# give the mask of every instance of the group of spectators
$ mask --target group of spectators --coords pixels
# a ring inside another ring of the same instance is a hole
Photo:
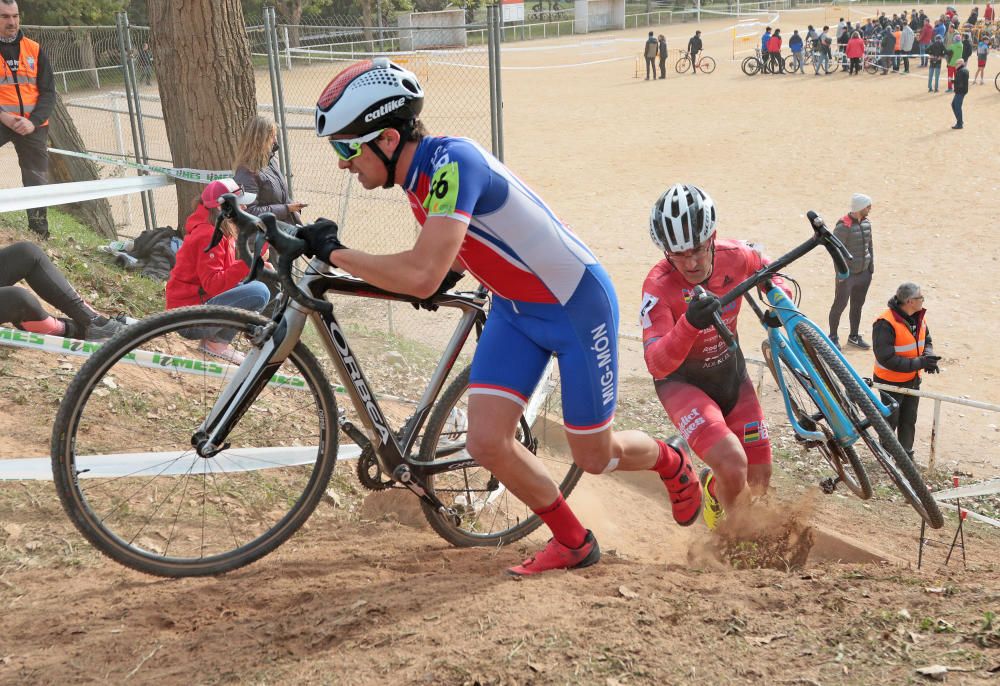
[[[990,48],[990,30],[994,17],[994,7],[987,3],[984,19],[987,29],[979,27],[979,9],[974,7],[964,27],[953,8],[933,21],[922,9],[889,16],[884,12],[855,24],[841,17],[833,32],[828,25],[819,30],[809,25],[804,37],[796,29],[787,42],[793,58],[792,73],[805,71],[805,64],[810,56],[816,75],[830,73],[830,60],[834,58],[833,43],[837,44],[842,67],[852,75],[860,73],[866,52],[876,61],[883,75],[890,71],[910,73],[910,59],[919,60],[919,66],[928,68],[928,91],[937,93],[942,61],[947,60],[948,86],[946,92],[954,92],[954,81],[960,62],[966,66],[975,52],[978,68],[971,80],[984,84],[986,63]],[[769,25],[761,37],[761,58],[766,70],[772,73],[784,73],[786,69],[782,55],[783,39],[780,29],[772,30]]]

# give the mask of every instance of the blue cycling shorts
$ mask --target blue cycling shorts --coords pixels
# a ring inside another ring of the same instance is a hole
[[[565,304],[531,303],[510,300],[494,295],[492,307],[473,359],[469,394],[488,394],[506,398],[524,407],[540,379],[551,355],[556,355],[560,370],[564,425],[568,432],[582,434],[597,433],[608,428],[612,422],[617,399],[618,373],[617,335],[619,316],[616,295],[608,275],[600,265],[590,265],[573,295]]]

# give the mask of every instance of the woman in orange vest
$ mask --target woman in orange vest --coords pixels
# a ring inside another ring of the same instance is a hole
[[[873,325],[873,348],[875,359],[873,377],[876,382],[903,388],[916,389],[920,387],[921,371],[938,374],[940,357],[933,355],[932,342],[925,320],[924,297],[918,284],[906,281],[898,287],[895,295],[888,301],[888,309],[877,318]],[[919,397],[900,393],[885,392],[898,403],[898,410],[888,418],[890,424],[896,431],[900,443],[911,456],[919,401]]]
[[[23,185],[27,187],[48,184],[47,132],[48,117],[55,106],[55,88],[52,68],[38,43],[26,38],[20,30],[20,18],[17,3],[4,1],[0,5],[0,148],[9,142],[13,143],[18,157]],[[29,227],[43,238],[49,237],[46,207],[27,210]]]

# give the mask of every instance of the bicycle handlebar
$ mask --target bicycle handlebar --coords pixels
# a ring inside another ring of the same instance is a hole
[[[763,281],[772,277],[781,269],[803,256],[819,245],[824,245],[834,262],[838,279],[844,279],[849,275],[848,262],[853,257],[844,245],[827,227],[823,219],[815,211],[808,211],[807,216],[814,233],[810,239],[774,261],[766,265],[736,286],[720,299],[720,310],[713,314],[713,325],[730,350],[734,350],[737,346],[734,335],[726,326],[721,317],[721,309],[748,292]],[[699,286],[694,289],[696,298],[706,291]]]
[[[332,312],[332,304],[326,300],[314,298],[303,291],[294,283],[290,272],[294,261],[305,253],[307,245],[304,241],[279,228],[276,217],[271,213],[265,213],[260,218],[241,210],[234,194],[228,193],[221,197],[220,212],[223,216],[234,221],[239,229],[248,231],[253,230],[259,232],[255,246],[250,276],[254,277],[262,270],[277,277],[284,293],[306,308],[328,314]],[[261,234],[268,243],[275,248],[279,256],[276,272],[272,272],[263,267],[263,261],[260,254],[263,246],[260,240]]]

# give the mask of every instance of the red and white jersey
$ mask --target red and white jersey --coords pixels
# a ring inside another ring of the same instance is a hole
[[[665,259],[655,265],[644,282],[640,321],[643,330],[644,352],[647,368],[655,379],[677,379],[696,385],[713,398],[725,398],[736,392],[745,371],[745,361],[740,349],[731,352],[713,327],[698,331],[688,321],[685,315],[695,287]],[[768,262],[759,252],[742,241],[716,239],[713,272],[701,286],[719,298]],[[735,333],[742,297],[724,307],[720,314],[726,326]]]
[[[529,302],[566,304],[577,289],[588,267],[599,263],[587,246],[557,218],[550,208],[529,188],[498,160],[471,139],[446,137],[425,137],[415,152],[404,186],[416,219],[422,226],[431,216],[446,216],[468,223],[468,229],[458,256],[467,269],[493,292],[510,300]]]

